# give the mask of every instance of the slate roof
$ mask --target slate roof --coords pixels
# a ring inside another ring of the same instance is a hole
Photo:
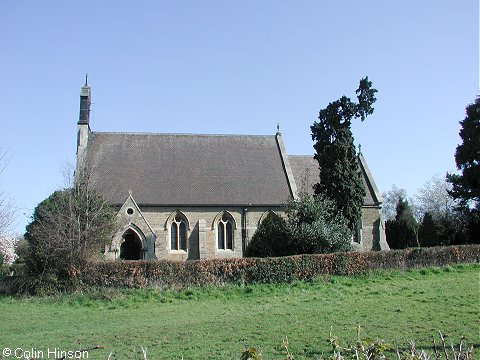
[[[313,186],[319,181],[319,166],[317,161],[313,157],[313,155],[309,156],[301,155],[290,155],[289,158],[290,163],[297,187],[301,191],[306,191],[311,194],[313,194]],[[364,158],[360,154],[359,161],[359,169],[363,174],[362,179],[366,192],[364,199],[364,206],[378,206],[382,201]]]
[[[304,155],[289,155],[289,159],[293,174],[297,187],[298,191],[305,191],[313,195],[313,185],[318,182],[319,174],[319,166],[317,161],[312,156]]]
[[[274,206],[284,204],[291,194],[276,136],[228,135],[151,134],[90,132],[86,154],[86,162],[90,168],[93,184],[114,204],[122,204],[128,196],[129,189],[139,205],[165,206],[180,205],[188,206],[223,205],[267,205]]]

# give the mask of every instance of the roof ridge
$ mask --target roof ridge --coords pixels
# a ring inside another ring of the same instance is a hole
[[[312,154],[308,154],[304,155],[300,154],[290,154],[287,156],[292,157],[309,157],[314,158],[314,155]]]
[[[163,136],[192,136],[215,137],[270,137],[275,137],[275,134],[270,135],[262,134],[210,134],[188,133],[164,133],[142,132],[108,132],[92,131],[92,134],[96,135],[98,134],[121,135],[128,135]]]

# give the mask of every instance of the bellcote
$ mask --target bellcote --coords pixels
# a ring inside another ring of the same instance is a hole
[[[88,84],[87,79],[86,77],[86,81],[80,92],[80,110],[79,119],[77,124],[80,125],[89,125],[89,120],[91,100],[91,89],[89,85]]]
[[[86,78],[85,84],[81,87],[80,96],[80,108],[79,119],[77,123],[78,128],[77,135],[77,167],[83,162],[83,158],[88,144],[90,129],[89,120],[91,100],[91,89]]]

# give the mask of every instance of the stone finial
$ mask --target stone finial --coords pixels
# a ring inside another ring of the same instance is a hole
[[[280,126],[278,122],[277,125],[277,130],[276,135],[281,135],[280,128]]]

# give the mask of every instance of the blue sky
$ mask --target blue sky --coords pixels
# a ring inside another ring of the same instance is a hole
[[[63,184],[62,168],[67,162],[74,163],[80,88],[88,72],[93,98],[91,127],[95,131],[114,131],[198,133],[274,134],[279,122],[288,154],[313,154],[309,127],[317,118],[319,110],[343,95],[354,97],[359,80],[367,74],[378,92],[375,113],[364,122],[353,125],[355,141],[360,144],[380,191],[389,190],[393,184],[403,188],[411,195],[433,175],[455,170],[454,151],[460,140],[458,122],[464,118],[465,107],[479,94],[479,0],[367,1],[344,0],[308,1],[250,1],[209,0],[201,1],[20,1],[0,1],[0,93],[2,138],[0,147],[8,152],[9,163],[0,180],[1,189],[9,194],[18,208],[17,223],[13,230],[22,234],[35,205]]]

